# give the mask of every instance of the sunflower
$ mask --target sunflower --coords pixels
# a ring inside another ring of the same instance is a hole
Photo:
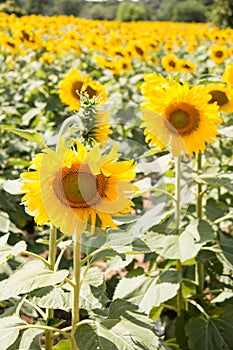
[[[157,98],[159,94],[160,97],[161,95],[161,89],[164,90],[168,87],[174,83],[175,82],[171,80],[166,78],[159,74],[155,73],[149,73],[144,75],[144,82],[141,86],[141,90],[143,95],[148,101],[153,103],[153,100]]]
[[[176,55],[172,54],[169,54],[163,57],[161,63],[163,68],[168,72],[170,72],[177,71],[178,61],[178,59]]]
[[[221,123],[221,119],[218,115],[218,105],[209,103],[211,96],[206,93],[198,86],[190,88],[187,82],[183,82],[183,84],[175,83],[165,89],[161,89],[161,95],[151,101],[142,104],[143,116],[142,115],[143,122],[141,127],[145,128],[144,132],[146,136],[146,141],[153,145],[157,145],[160,149],[170,145],[174,156],[179,156],[183,152],[191,154],[205,149],[205,142],[214,142],[214,138],[217,133],[216,123]]]
[[[210,49],[209,57],[217,64],[220,64],[224,62],[228,57],[228,49],[224,46],[211,46]]]
[[[22,173],[23,184],[21,190],[27,193],[22,197],[22,202],[27,206],[29,213],[35,216],[35,222],[40,225],[50,222],[62,232],[69,235],[75,234],[80,234],[87,229],[93,232],[96,226],[96,221],[104,230],[106,227],[117,228],[112,219],[112,215],[119,215],[129,213],[132,203],[129,197],[135,192],[136,188],[130,182],[135,176],[133,161],[116,161],[121,154],[117,154],[118,146],[116,143],[109,152],[103,155],[99,144],[89,151],[80,143],[76,143],[76,148],[71,149],[61,148],[56,152],[52,150],[47,149],[42,153],[37,154],[31,162],[28,172]]]
[[[80,109],[81,105],[79,93],[82,92],[86,92],[91,100],[91,98],[95,97],[98,104],[104,103],[107,99],[107,95],[105,86],[101,85],[99,82],[91,80],[91,79],[87,74],[84,78],[80,73],[80,72],[75,69],[71,69],[69,73],[65,75],[64,79],[60,81],[58,85],[59,91],[59,95],[62,102],[69,106],[69,108],[76,111]]]
[[[228,84],[224,84],[218,83],[216,84],[209,84],[202,87],[206,94],[207,93],[211,95],[211,98],[208,103],[210,104],[212,103],[216,103],[219,107],[219,111],[222,112],[229,113],[233,112],[233,88]]]
[[[95,142],[101,143],[105,141],[109,140],[109,136],[112,132],[109,118],[109,114],[108,112],[96,111],[95,115],[92,117],[91,115],[87,120],[86,118],[84,122],[87,132],[83,135],[85,140],[89,140],[90,139],[94,141]]]
[[[182,72],[193,73],[196,69],[196,65],[192,62],[188,60],[184,59],[180,59],[178,60],[178,64],[179,68],[178,71]]]

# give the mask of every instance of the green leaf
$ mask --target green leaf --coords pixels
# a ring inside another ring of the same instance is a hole
[[[42,261],[35,260],[29,261],[14,272],[9,278],[4,280],[0,282],[0,300],[6,300],[12,297],[18,296],[20,294],[27,293],[35,289],[51,285],[54,285],[64,280],[64,278],[70,273],[66,270],[62,270],[54,272],[45,267]]]
[[[10,223],[9,215],[6,212],[0,211],[0,232],[5,233],[7,233],[9,231]]]
[[[202,246],[202,245],[214,238],[214,233],[211,227],[207,222],[203,221],[194,221],[188,225],[180,235],[167,235],[159,234],[152,232],[148,232],[145,238],[145,243],[149,246],[151,250],[156,252],[162,256],[167,259],[179,259],[183,262],[190,259],[195,258]]]
[[[233,237],[232,237],[229,235],[225,234],[221,232],[219,234],[219,243],[221,250],[222,248],[222,253],[220,253],[220,255],[224,254],[223,255],[225,258],[230,264],[233,269],[233,249],[232,251],[233,243]]]
[[[13,195],[16,195],[22,193],[20,190],[21,185],[22,187],[22,183],[21,179],[17,179],[15,180],[7,180],[2,183],[2,188],[7,192]]]
[[[9,132],[11,132],[20,136],[32,142],[34,142],[43,147],[46,147],[46,145],[44,142],[41,134],[33,130],[24,130],[16,128],[9,128],[5,127],[4,129]]]
[[[63,340],[59,342],[54,346],[53,345],[52,350],[71,350],[71,348],[70,341],[68,340]]]
[[[71,307],[71,297],[70,292],[66,292],[62,289],[61,288],[56,286],[51,286],[53,287],[46,287],[41,290],[40,288],[40,294],[42,294],[42,296],[38,296],[38,293],[34,293],[34,295],[32,299],[32,302],[36,305],[42,308],[48,308],[59,309],[67,311],[69,311]]]
[[[24,331],[21,338],[19,349],[31,349],[31,345],[34,339],[39,335],[43,334],[44,332],[43,330],[37,329],[31,329],[29,328]]]
[[[156,225],[164,221],[170,216],[173,214],[173,210],[169,211],[164,211],[164,203],[160,203],[157,205],[149,210],[138,219],[136,223],[132,225],[128,232],[128,233],[133,235],[135,238],[139,238],[151,228],[155,225]]]
[[[4,236],[0,237],[0,265],[4,263],[8,260],[26,250],[26,243],[23,241],[18,242],[13,246],[8,245],[7,243],[8,237],[9,239],[9,234],[5,234]]]
[[[18,336],[20,331],[21,327],[26,325],[28,324],[21,319],[21,318],[15,316],[11,316],[9,317],[1,318],[0,321],[0,330],[1,348],[2,350],[6,350],[10,345],[14,343]]]
[[[212,350],[221,349],[228,350],[232,350],[233,319],[233,305],[228,305],[225,310],[224,314],[219,317],[211,317],[206,320],[201,318],[195,317],[190,319],[185,328],[186,335],[188,336],[188,343],[191,350],[207,350],[205,349]]]
[[[108,300],[106,295],[105,294],[105,290],[104,275],[102,271],[97,267],[96,266],[88,269],[88,272],[85,274],[85,278],[83,280],[80,292],[80,308],[82,308],[90,311],[97,308],[102,308]],[[84,273],[85,269],[84,267],[82,270],[82,274]]]
[[[159,306],[165,301],[170,299],[175,296],[179,288],[181,279],[179,274],[175,271],[164,271],[160,276],[156,277],[151,277],[143,275],[131,278],[122,278],[119,282],[116,288],[114,295],[114,299],[120,298],[131,302],[138,305],[142,311],[149,313],[153,306]]]
[[[213,174],[206,174],[198,176],[194,176],[194,180],[198,183],[208,184],[209,185],[215,187],[225,187],[228,191],[233,192],[233,185],[232,178],[232,174],[222,174],[217,173]]]
[[[138,311],[138,307],[122,300],[114,300],[110,307],[108,318],[101,322],[88,321],[88,323],[79,325],[75,334],[75,337],[79,350],[94,350],[98,349],[103,350],[137,350],[141,349],[148,350],[163,350],[167,349],[157,335],[154,330],[153,324],[147,316]]]

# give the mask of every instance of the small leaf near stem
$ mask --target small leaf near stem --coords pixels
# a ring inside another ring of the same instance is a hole
[[[81,236],[76,237],[75,241],[74,239],[73,261],[73,280],[74,286],[73,284],[72,303],[72,327],[71,334],[72,350],[78,350],[74,335],[75,335],[77,324],[79,321],[79,303],[80,285],[81,263]]]

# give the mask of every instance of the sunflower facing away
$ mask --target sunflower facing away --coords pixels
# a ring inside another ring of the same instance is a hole
[[[56,152],[52,150],[46,150],[42,153],[37,154],[32,161],[28,171],[20,175],[24,182],[21,188],[22,192],[26,192],[21,201],[27,206],[29,213],[35,216],[35,222],[40,225],[50,222],[65,234],[71,235],[75,233],[80,234],[87,229],[93,232],[96,226],[96,221],[103,229],[107,227],[117,228],[112,219],[112,215],[121,215],[129,213],[132,203],[129,197],[136,191],[136,187],[129,182],[135,177],[133,161],[116,161],[120,155],[117,153],[118,145],[114,145],[108,154],[102,154],[101,149],[99,144],[89,151],[80,143],[76,143],[76,149],[70,149],[64,148],[60,149]]]
[[[97,104],[101,104],[105,102],[107,98],[107,94],[105,86],[102,85],[97,81],[92,80],[87,74],[84,78],[76,69],[71,69],[69,73],[65,75],[64,79],[60,81],[58,85],[59,91],[59,96],[62,102],[69,106],[69,108],[77,112],[81,108],[81,103],[79,93],[87,93],[90,99],[94,97],[96,98]]]
[[[214,103],[209,103],[211,96],[201,90],[199,86],[193,87],[189,87],[188,83],[184,81],[183,85],[176,83],[161,89],[161,94],[156,94],[155,98],[149,100],[149,102],[142,103],[143,121],[141,127],[145,128],[144,132],[146,136],[146,141],[152,145],[156,145],[162,148],[170,145],[174,156],[179,156],[182,151],[191,155],[201,150],[205,150],[205,142],[214,142],[214,138],[217,133],[216,123],[221,123],[222,121],[218,114],[218,106]]]

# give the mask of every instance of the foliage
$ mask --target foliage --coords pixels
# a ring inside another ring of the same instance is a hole
[[[207,18],[206,13],[206,9],[204,5],[200,4],[200,2],[199,1],[191,0],[187,0],[189,1],[185,1],[177,3],[174,10],[172,19],[170,20],[176,21],[180,21],[181,19],[185,22],[206,22]]]
[[[212,11],[211,16],[212,14],[212,19],[213,23],[214,23],[221,28],[225,28],[229,27],[233,28],[233,4],[231,0],[214,0]]]
[[[141,5],[142,6],[135,5],[131,3],[125,2],[124,2],[119,5],[117,10],[116,19],[123,22],[136,21],[140,21],[146,19],[146,15],[144,7]]]

